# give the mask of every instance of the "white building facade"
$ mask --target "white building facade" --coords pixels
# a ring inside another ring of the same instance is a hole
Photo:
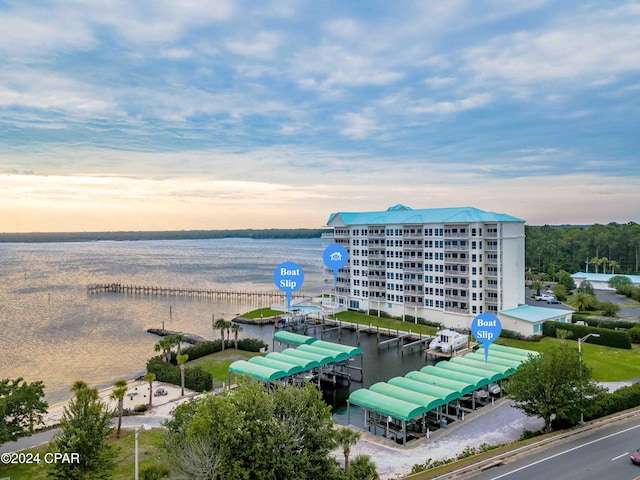
[[[524,220],[507,215],[483,211],[472,207],[414,210],[401,204],[380,212],[339,212],[331,214],[327,223],[333,230],[333,240],[343,246],[349,251],[349,264],[339,272],[335,291],[340,303],[353,310],[385,312],[391,316],[420,318],[441,324],[446,327],[469,328],[472,320],[478,313],[489,312],[497,314],[500,310],[514,308],[524,302]]]

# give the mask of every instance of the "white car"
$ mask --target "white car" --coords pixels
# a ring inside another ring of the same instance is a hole
[[[164,396],[168,394],[168,391],[164,388],[159,388],[155,390],[154,395],[157,396]]]
[[[536,301],[545,301],[552,300],[555,298],[551,295],[547,294],[540,294],[542,295],[537,295],[534,297]]]

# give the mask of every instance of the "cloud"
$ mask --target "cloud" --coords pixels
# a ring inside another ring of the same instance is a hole
[[[462,111],[481,108],[489,104],[492,99],[492,95],[488,93],[483,93],[481,94],[474,94],[461,99],[450,101],[443,101],[435,102],[431,100],[422,100],[417,107],[412,108],[412,112],[420,114],[427,113],[442,115],[450,114]]]
[[[255,57],[265,59],[273,57],[276,53],[277,49],[280,45],[281,41],[280,36],[274,32],[267,32],[263,31],[256,34],[254,39],[249,41],[244,41],[234,40],[226,42],[226,46],[229,51],[240,56]]]

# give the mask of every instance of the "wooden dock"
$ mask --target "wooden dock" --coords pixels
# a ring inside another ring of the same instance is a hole
[[[230,301],[270,302],[270,303],[286,301],[286,294],[280,290],[264,291],[236,290],[228,289],[205,289],[172,287],[129,285],[118,283],[109,283],[105,284],[92,284],[87,286],[87,290],[88,294],[115,293],[129,295],[188,297],[204,299]],[[309,298],[309,294],[294,292],[291,298]]]

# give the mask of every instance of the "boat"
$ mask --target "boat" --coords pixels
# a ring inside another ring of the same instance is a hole
[[[449,353],[458,350],[467,346],[469,342],[469,336],[459,333],[452,328],[440,330],[436,334],[436,338],[429,343],[429,349],[433,351],[441,351],[444,353]]]

